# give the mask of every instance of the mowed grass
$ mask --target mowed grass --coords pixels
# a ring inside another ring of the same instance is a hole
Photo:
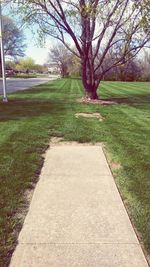
[[[141,236],[147,250],[150,243],[150,190],[149,173],[150,159],[149,154],[150,140],[149,136],[150,132],[150,109],[149,105],[150,101],[150,83],[103,82],[99,90],[99,94],[101,98],[115,100],[118,104],[105,106],[79,103],[76,100],[82,97],[82,87],[80,79],[63,79],[38,86],[32,89],[12,94],[9,103],[0,103],[0,266],[8,266],[10,256],[16,242],[18,233],[22,225],[22,219],[18,215],[26,205],[25,193],[27,189],[33,188],[38,178],[43,163],[43,159],[42,155],[46,149],[52,136],[62,137],[65,140],[84,142],[104,142],[111,166],[117,166],[116,170],[113,168],[114,175],[133,222]],[[100,122],[94,118],[76,118],[74,114],[78,112],[100,112],[104,119]]]

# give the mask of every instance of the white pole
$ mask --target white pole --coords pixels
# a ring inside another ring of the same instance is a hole
[[[3,102],[8,102],[6,88],[6,81],[5,68],[5,64],[4,49],[3,43],[2,28],[2,11],[1,4],[1,0],[0,1],[0,35],[1,51],[1,63],[2,69],[3,85]]]

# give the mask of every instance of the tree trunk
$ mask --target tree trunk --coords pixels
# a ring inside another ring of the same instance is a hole
[[[2,77],[2,69],[1,56],[1,51],[0,53],[0,77]]]
[[[82,66],[81,64],[82,70],[82,80],[84,88],[85,96],[86,98],[91,99],[98,99],[97,91],[98,85],[99,84],[96,84],[95,74],[94,71],[94,67],[88,60],[84,59],[82,62]]]
[[[96,88],[93,88],[91,83],[90,85],[89,83],[88,87],[84,87],[85,91],[85,97],[88,99],[95,100],[93,99],[98,99],[97,91]]]
[[[67,65],[63,63],[61,63],[61,74],[62,78],[68,77],[68,74]]]
[[[85,92],[85,97],[89,99],[98,99],[97,91],[98,85],[99,84],[96,79],[95,74],[94,60],[93,53],[92,43],[92,39],[94,35],[95,24],[95,20],[93,16],[92,17],[90,12],[85,11],[83,7],[87,7],[84,0],[80,0],[80,4],[83,11],[81,15],[81,19],[82,35],[81,33],[82,49],[81,63],[82,73],[82,80]]]

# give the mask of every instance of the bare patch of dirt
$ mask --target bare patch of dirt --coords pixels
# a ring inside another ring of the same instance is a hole
[[[76,141],[67,141],[62,138],[56,137],[52,137],[50,143],[51,146],[60,145],[75,145],[86,146],[93,145],[91,146],[96,145],[103,146],[103,143],[97,142],[99,143],[89,143],[91,142],[87,143],[86,142],[84,143],[80,143]]]
[[[24,194],[23,197],[24,201],[24,205],[22,205],[20,211],[19,209],[15,216],[23,225],[23,223],[29,209],[30,204],[32,199],[35,187],[35,184],[32,189],[27,189]]]
[[[51,140],[50,143],[55,144],[57,144],[63,141],[63,138],[61,137],[57,137],[53,136],[52,138],[51,136]]]
[[[112,105],[113,104],[114,105],[119,104],[114,100],[109,100],[95,99],[94,100],[86,98],[81,98],[83,99],[78,99],[78,102],[81,103],[93,104],[106,105]]]
[[[121,165],[120,164],[115,162],[111,162],[111,164],[110,162],[112,170],[116,171],[120,169],[121,167]]]
[[[102,99],[96,99],[94,100],[87,98],[84,97],[77,100],[80,103],[94,104],[105,105],[111,105],[126,104],[131,104],[131,100],[130,100],[127,98],[118,98]]]
[[[83,112],[85,113],[76,113],[75,116],[77,118],[81,117],[88,118],[96,118],[100,121],[103,121],[103,117],[99,114],[101,113],[87,113]]]

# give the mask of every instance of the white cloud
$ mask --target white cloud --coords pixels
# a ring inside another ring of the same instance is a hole
[[[33,58],[34,59],[36,64],[43,64],[47,62],[48,56],[49,51],[53,44],[52,40],[48,39],[47,41],[46,39],[45,47],[40,48],[33,44],[29,45],[29,43],[25,52],[26,56],[29,57]]]
[[[48,50],[45,48],[38,48],[33,46],[29,46],[26,51],[26,53],[25,53],[27,57],[30,57],[34,59],[35,63],[40,64],[44,64],[46,62],[48,54]]]

